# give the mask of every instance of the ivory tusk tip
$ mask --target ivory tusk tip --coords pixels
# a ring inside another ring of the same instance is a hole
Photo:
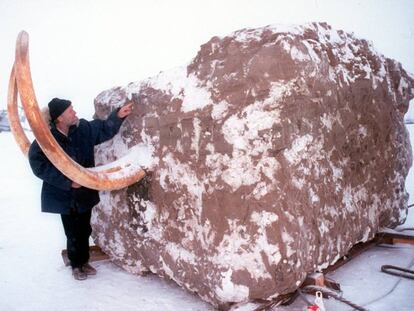
[[[18,35],[19,36],[24,36],[28,37],[29,35],[27,34],[29,33],[24,30],[21,30]]]
[[[20,42],[24,43],[28,42],[29,36],[29,35],[26,31],[22,30],[18,35],[18,37],[17,41],[22,41]]]
[[[22,52],[24,51],[25,55],[27,53],[29,42],[29,35],[26,31],[22,30],[18,35],[17,42],[17,47],[19,44],[22,48]],[[17,53],[16,54],[17,56]],[[17,57],[16,58],[17,60]]]

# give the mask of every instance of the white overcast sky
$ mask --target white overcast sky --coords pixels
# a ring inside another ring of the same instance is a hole
[[[147,78],[165,70],[188,63],[196,54],[200,45],[216,35],[223,36],[238,29],[279,23],[294,24],[315,21],[325,21],[337,29],[344,29],[373,42],[376,49],[386,56],[400,61],[408,72],[414,73],[414,1],[410,0],[302,0],[203,0],[148,0],[144,1],[134,0],[0,0],[0,109],[6,107],[9,72],[14,59],[15,40],[19,31],[26,30],[30,36],[30,54],[32,73],[38,101],[42,107],[53,97],[70,98],[80,117],[91,118],[93,111],[93,99],[100,92],[108,88]]]

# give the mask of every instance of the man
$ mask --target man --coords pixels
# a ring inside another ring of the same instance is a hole
[[[67,239],[67,250],[74,278],[78,280],[85,280],[88,275],[95,275],[96,271],[89,263],[89,238],[92,231],[90,223],[92,207],[100,201],[98,191],[86,188],[69,179],[58,170],[47,158],[35,140],[31,145],[29,151],[29,162],[35,175],[43,180],[41,195],[41,204],[42,212],[56,213],[60,214]],[[132,112],[132,103],[115,110],[105,121],[99,120],[87,121],[83,119],[78,119],[69,100],[54,98],[49,102],[48,107],[50,118],[51,133],[66,153],[75,161],[84,167],[94,167],[94,146],[111,138],[118,132],[123,120]]]

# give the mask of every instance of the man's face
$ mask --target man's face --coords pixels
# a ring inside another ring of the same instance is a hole
[[[78,121],[78,117],[76,115],[76,113],[73,108],[71,104],[58,118],[57,120],[61,123],[67,125],[69,128],[71,125],[75,125]]]

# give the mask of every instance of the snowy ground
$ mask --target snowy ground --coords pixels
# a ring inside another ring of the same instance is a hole
[[[203,302],[196,296],[180,288],[172,282],[155,276],[139,277],[127,273],[108,261],[93,264],[98,268],[98,275],[82,282],[73,280],[70,269],[64,266],[60,256],[60,250],[65,248],[65,239],[59,216],[40,212],[40,192],[41,182],[32,175],[26,159],[22,155],[10,133],[1,132],[0,137],[0,198],[2,213],[0,220],[0,309],[9,311],[18,310],[109,310],[113,311],[142,310],[214,310],[211,306]],[[362,305],[379,298],[379,300],[366,306],[369,310],[414,310],[413,281],[386,275],[379,271],[382,264],[392,264],[405,267],[414,263],[414,246],[399,244],[392,246],[375,247],[350,262],[329,276],[340,283],[344,292],[343,296],[357,304]],[[326,310],[351,310],[346,306],[331,299],[325,301]],[[305,305],[299,298],[292,306],[273,308],[279,311],[303,310]],[[410,204],[414,203],[414,174],[412,169],[406,183],[411,196]],[[414,209],[412,209],[404,227],[414,227]],[[411,144],[414,145],[414,125],[408,125],[411,135]],[[239,308],[239,310],[251,310],[255,307],[251,304]]]

